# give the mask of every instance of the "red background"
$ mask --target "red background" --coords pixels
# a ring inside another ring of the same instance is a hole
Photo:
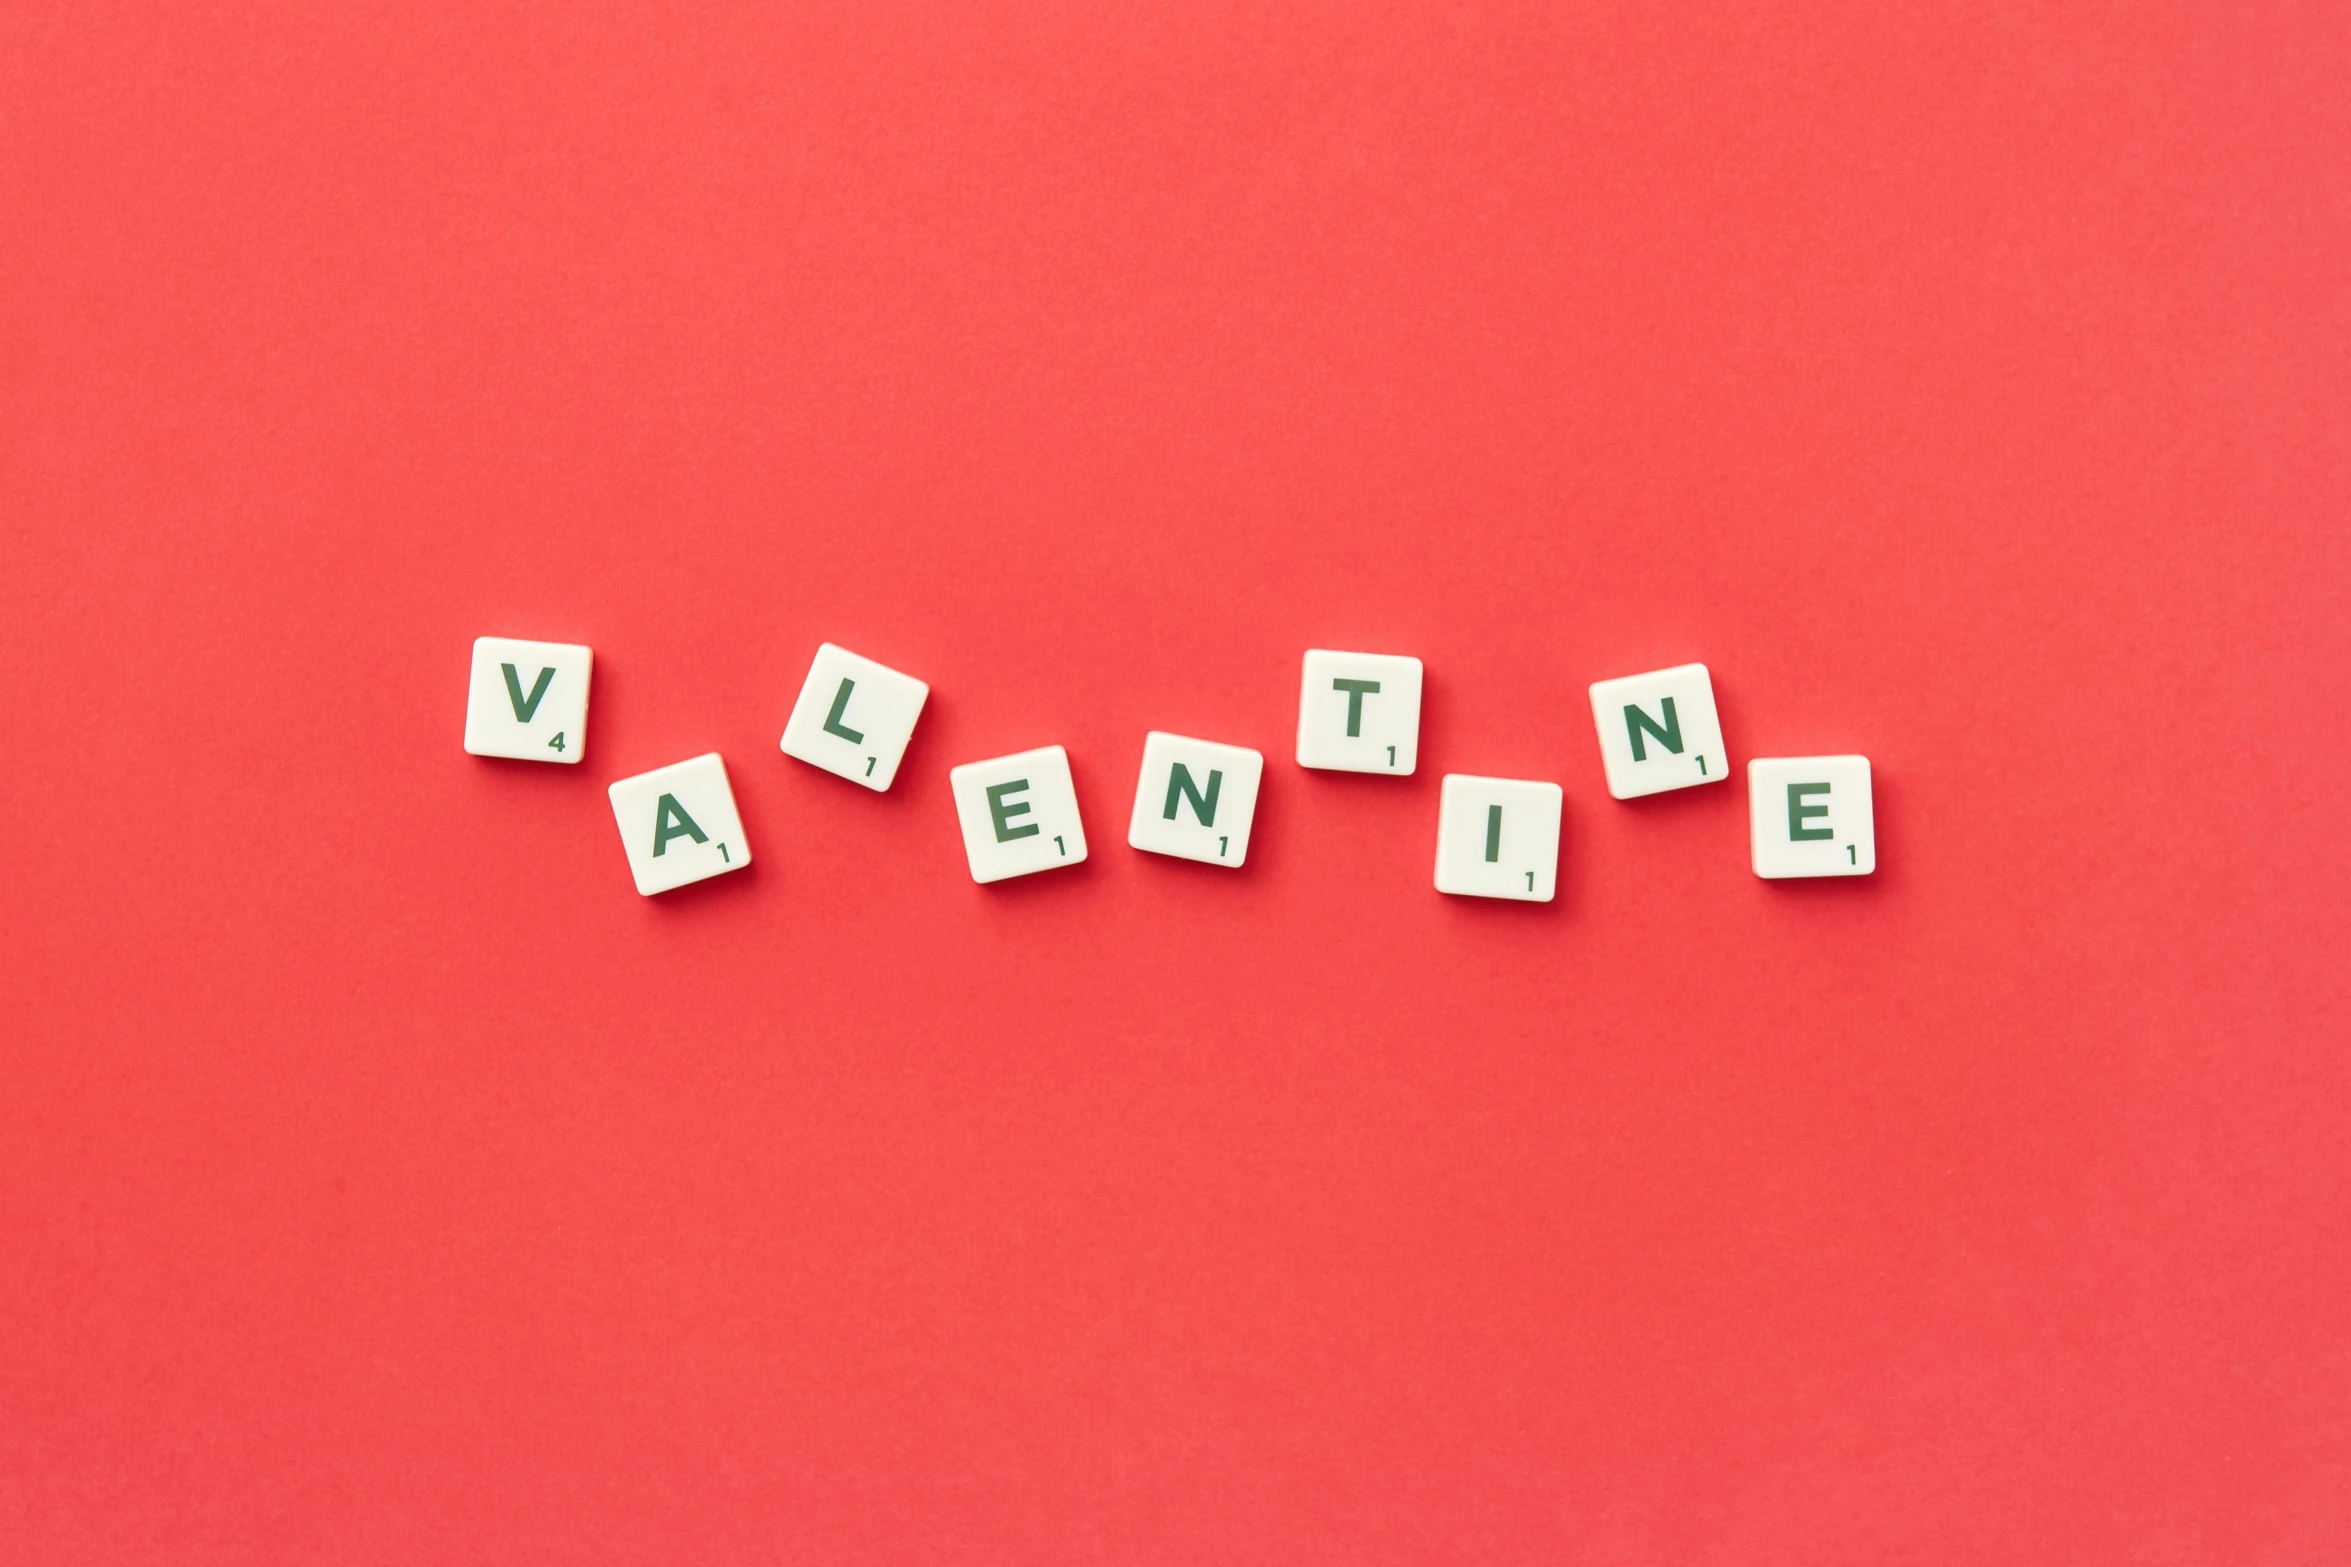
[[[6,1044],[0,1065],[0,1557],[10,1561],[2322,1562],[2351,1552],[2345,769],[2351,369],[2351,21],[2331,6],[1304,7],[337,5],[18,4],[0,18]],[[1881,873],[1867,882],[1764,886],[1748,871],[1743,783],[1621,805],[1605,796],[1583,685],[1696,657],[1713,665],[1733,758],[1857,749],[1877,764]],[[1310,645],[1418,653],[1430,671],[1420,775],[1405,783],[1301,772],[1290,762],[1299,653]],[[1569,801],[1556,906],[1483,905],[1430,890],[1437,781],[1448,770],[1560,779]],[[1270,760],[1250,864],[1238,875],[1130,852],[1122,828],[1146,728],[1259,746]],[[989,889],[968,881],[944,779],[953,763],[1063,742],[1096,848],[1083,869]],[[490,763],[460,752],[468,642],[483,632],[592,643],[597,675],[585,766]],[[774,749],[811,652],[827,637],[934,683],[899,787],[875,798]],[[727,757],[757,865],[653,902],[632,893],[604,784],[712,747]]]

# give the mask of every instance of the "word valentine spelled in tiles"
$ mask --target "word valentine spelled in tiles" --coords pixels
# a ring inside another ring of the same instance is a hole
[[[1556,895],[1566,799],[1560,782],[1447,772],[1438,789],[1433,886],[1445,895],[1548,904]],[[1696,662],[1591,683],[1589,697],[1606,791],[1620,801],[1733,779],[1709,667]],[[1152,730],[1145,735],[1127,834],[1131,849],[1238,871],[1246,864],[1263,781],[1264,753],[1252,746]],[[1751,759],[1746,766],[1752,871],[1764,879],[1867,876],[1877,869],[1871,763],[1862,755]],[[947,779],[971,879],[986,884],[1082,864],[1089,852],[1068,753],[1056,744],[952,766]],[[879,793],[895,783],[931,691],[927,682],[827,641],[816,649],[780,738],[783,754]],[[1310,648],[1302,660],[1295,759],[1301,768],[1409,778],[1417,771],[1424,665],[1414,656]],[[714,752],[613,781],[608,790],[627,865],[639,893],[650,896],[748,866],[752,857],[722,757]],[[577,764],[584,758],[592,650],[576,644],[483,636],[473,644],[463,748],[480,757]]]

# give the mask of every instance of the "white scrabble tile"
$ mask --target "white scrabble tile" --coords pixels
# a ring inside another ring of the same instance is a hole
[[[1545,902],[1554,898],[1564,790],[1556,783],[1449,774],[1442,781],[1435,875],[1436,890],[1450,894]]]
[[[880,792],[889,789],[927,698],[928,684],[827,642],[819,648],[780,740],[783,753]]]
[[[1589,689],[1609,791],[1618,800],[1727,780],[1729,770],[1708,669],[1700,662],[1591,684]]]
[[[1130,827],[1129,845],[1140,850],[1238,869],[1245,859],[1263,767],[1263,755],[1256,750],[1154,731],[1147,734]]]
[[[608,792],[638,892],[649,896],[747,866],[752,859],[720,755],[710,753],[612,783]]]
[[[1871,766],[1864,755],[1752,759],[1748,767],[1753,865],[1756,875],[1767,879],[1867,875],[1875,869],[1874,829]]]
[[[1409,775],[1415,770],[1423,671],[1422,661],[1413,657],[1311,649],[1304,656],[1296,761],[1304,768]]]
[[[973,880],[986,883],[1076,864],[1086,859],[1087,850],[1066,752],[1059,744],[951,768],[950,783]]]
[[[470,754],[568,764],[577,764],[583,756],[592,658],[587,646],[482,636],[473,645],[464,745]]]

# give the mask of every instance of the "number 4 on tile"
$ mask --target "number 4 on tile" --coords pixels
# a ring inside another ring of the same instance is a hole
[[[576,764],[583,756],[592,656],[587,646],[484,636],[474,642],[463,748],[476,755],[561,764]]]

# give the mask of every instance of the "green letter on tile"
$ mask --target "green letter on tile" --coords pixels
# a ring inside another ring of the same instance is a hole
[[[1185,764],[1178,762],[1173,765],[1163,811],[1164,820],[1176,820],[1179,801],[1188,799],[1201,825],[1213,827],[1217,801],[1221,785],[1221,770],[1210,770],[1205,794],[1199,792]]]
[[[854,680],[845,677],[840,684],[823,727],[824,731],[847,740],[853,744],[861,744],[864,738],[862,732],[847,727],[843,722],[847,706],[854,688]]]
[[[522,692],[516,666],[510,663],[502,663],[501,667],[517,722],[529,723],[549,687],[555,671],[551,666],[542,668],[528,697]]]
[[[652,857],[661,857],[664,853],[667,842],[672,838],[689,837],[697,843],[707,843],[706,835],[670,793],[661,795],[658,802],[656,828]]]
[[[1038,835],[1041,829],[1035,821],[1016,827],[1011,824],[1014,817],[1031,814],[1032,806],[1027,800],[1007,800],[1007,796],[1025,791],[1029,788],[1029,780],[1021,779],[987,787],[985,792],[997,841],[1001,843]]]
[[[1664,720],[1662,728],[1635,705],[1626,704],[1624,711],[1634,761],[1646,760],[1643,729],[1655,736],[1670,753],[1680,754],[1683,749],[1674,698],[1668,696],[1661,701]]]
[[[1825,805],[1804,804],[1803,796],[1807,794],[1829,794],[1832,786],[1827,782],[1790,783],[1787,787],[1789,832],[1791,841],[1817,841],[1834,839],[1832,828],[1808,828],[1803,823],[1807,817],[1827,817],[1830,809]]]

